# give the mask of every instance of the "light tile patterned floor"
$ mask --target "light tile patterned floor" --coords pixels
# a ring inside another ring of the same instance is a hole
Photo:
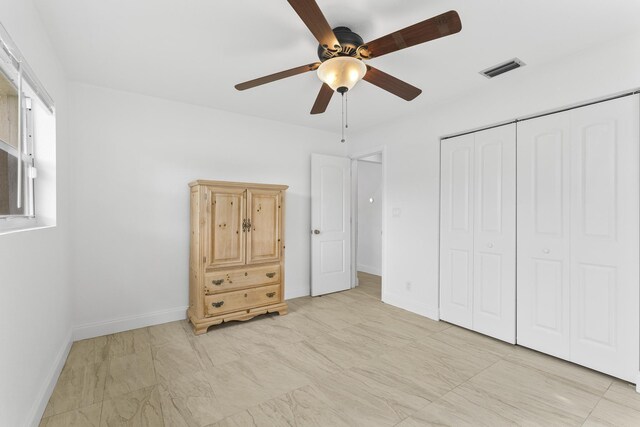
[[[632,386],[607,376],[521,347],[515,347],[442,322],[435,322],[380,302],[379,277],[360,273],[360,288],[322,297],[290,300],[290,315],[262,317],[246,323],[232,323],[215,327],[203,336],[194,336],[186,320],[82,341],[75,343],[40,425],[50,426],[316,426],[531,425],[583,425],[640,426],[640,397]]]

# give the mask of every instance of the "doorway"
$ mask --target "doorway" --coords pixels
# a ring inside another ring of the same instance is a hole
[[[384,217],[384,154],[382,149],[352,157],[352,180],[353,232],[352,247],[354,248],[352,256],[352,286],[369,296],[382,300],[383,279]]]
[[[378,300],[385,301],[385,254],[386,242],[384,213],[386,209],[385,160],[385,148],[380,148],[349,157],[311,154],[311,296],[318,296],[352,289],[364,285],[357,293],[368,292],[363,296],[372,296]],[[359,193],[363,202],[359,204]]]

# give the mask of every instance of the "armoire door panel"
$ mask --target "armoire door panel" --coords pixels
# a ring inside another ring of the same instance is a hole
[[[278,261],[280,257],[281,221],[281,206],[280,191],[249,189],[247,191],[247,218],[249,222],[247,230],[247,264]]]
[[[516,324],[515,320],[516,280],[515,260],[516,232],[515,212],[516,198],[516,132],[515,125],[512,124],[474,133],[475,145],[474,168],[474,236],[473,330],[515,344]]]
[[[245,238],[242,226],[245,215],[245,190],[240,188],[210,188],[206,191],[209,202],[207,206],[211,214],[206,216],[209,222],[208,227],[209,238],[207,248],[207,267],[213,267],[243,265],[245,261]]]
[[[473,198],[474,136],[471,134],[444,140],[441,145],[441,225],[440,248],[440,317],[444,320],[468,328],[472,328],[473,306],[473,225],[474,221]]]
[[[639,371],[639,290],[639,228],[640,204],[638,118],[640,114],[637,95],[572,110],[572,118],[571,265],[571,322],[572,326],[571,361],[635,382]]]
[[[569,112],[563,112],[518,123],[517,178],[518,187],[517,198],[517,343],[566,359],[570,357],[570,299],[570,281],[569,240],[571,128]]]

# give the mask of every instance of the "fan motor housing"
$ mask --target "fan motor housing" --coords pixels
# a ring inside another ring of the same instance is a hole
[[[354,57],[358,56],[358,48],[364,44],[362,37],[347,27],[341,26],[332,29],[342,48],[341,51],[330,50],[329,48],[322,45],[318,45],[318,57],[323,62],[337,56],[349,56]]]

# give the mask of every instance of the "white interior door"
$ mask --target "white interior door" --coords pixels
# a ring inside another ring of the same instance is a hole
[[[570,156],[570,112],[563,112],[518,123],[517,149],[517,343],[562,358],[569,358],[570,350],[569,314],[570,309]]]
[[[441,144],[441,214],[440,257],[440,317],[444,320],[468,328],[472,328],[473,314],[473,281],[474,261],[473,257],[474,243],[473,181],[474,173],[474,134],[470,134],[444,140]]]
[[[473,330],[515,344],[516,332],[516,211],[516,130],[515,123],[475,133],[474,198],[474,237]]]
[[[639,172],[638,97],[630,96],[623,98],[578,109],[572,111],[571,272],[571,360],[575,362],[633,382],[637,380],[639,365],[638,355],[639,253]]]
[[[311,208],[312,244],[312,271],[311,294],[315,296],[350,289],[351,254],[350,209],[351,198],[350,193],[351,180],[350,175],[350,159],[341,157],[312,154],[311,182],[312,192]]]

